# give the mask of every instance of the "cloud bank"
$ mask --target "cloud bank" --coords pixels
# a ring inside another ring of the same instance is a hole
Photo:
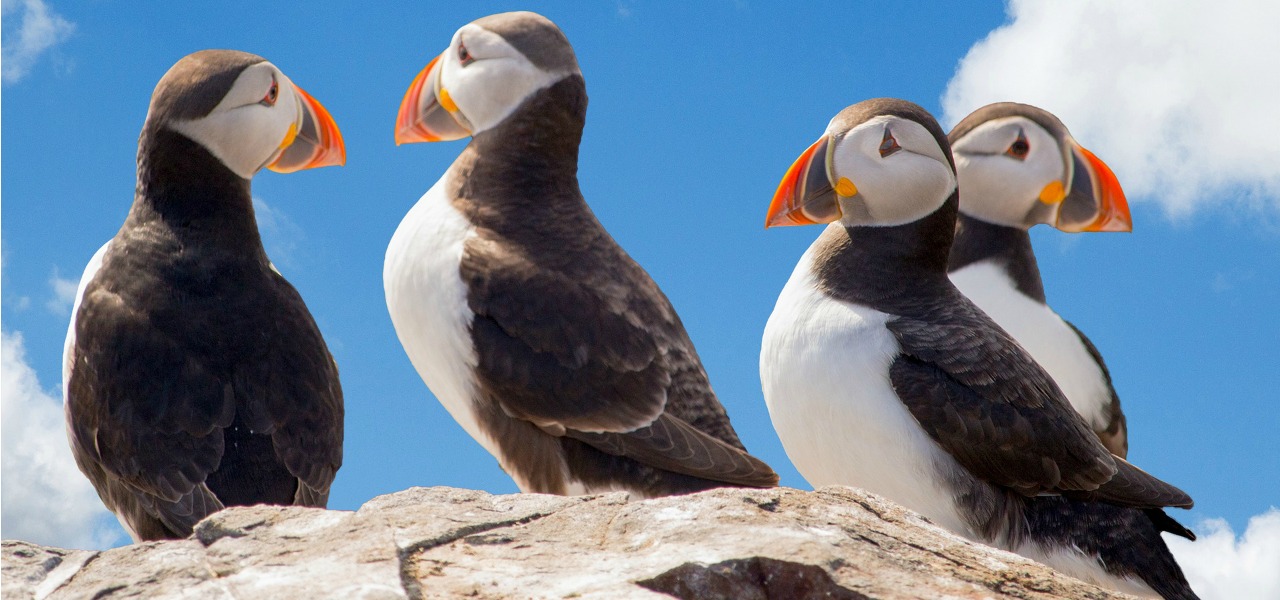
[[[3,45],[0,49],[0,77],[5,85],[17,82],[27,74],[45,51],[68,38],[74,30],[74,25],[49,9],[42,0],[3,0],[0,16],[4,20]],[[19,24],[11,26],[15,21]]]
[[[69,317],[78,292],[79,280],[61,277],[56,266],[49,279],[52,295],[44,306],[53,314],[62,317]]]
[[[1280,598],[1280,510],[1273,508],[1268,512],[1252,517],[1243,536],[1238,539],[1228,524],[1222,519],[1209,520],[1197,528],[1200,539],[1194,542],[1168,535],[1163,536],[1177,559],[1194,590],[1205,600],[1269,599]]]
[[[1280,37],[1274,30],[1280,19],[1280,1],[1155,0],[1048,2],[1009,0],[1010,21],[973,46],[961,62],[942,99],[946,123],[953,124],[981,105],[1004,100],[1030,103],[1054,112],[1064,121],[1078,141],[1095,152],[1114,169],[1132,200],[1159,202],[1171,217],[1184,217],[1212,205],[1280,211],[1280,112],[1275,105],[1280,93]]]
[[[34,371],[26,362],[24,345],[20,334],[1,331],[0,359],[1,437],[0,446],[0,529],[5,539],[19,539],[53,546],[90,549],[109,547],[122,540],[122,532],[99,499],[88,481],[75,465],[66,439],[61,401],[43,390]]]

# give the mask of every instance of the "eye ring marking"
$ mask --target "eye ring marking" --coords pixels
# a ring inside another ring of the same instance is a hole
[[[269,107],[275,105],[279,97],[279,86],[273,74],[271,86],[260,102],[262,104]]]
[[[884,131],[884,136],[879,147],[879,152],[882,158],[885,158],[901,150],[901,146],[900,146],[888,127],[886,127]]]
[[[1019,129],[1018,135],[1014,142],[1009,147],[1004,154],[1020,161],[1025,160],[1029,153],[1030,149],[1030,145],[1023,130]]]
[[[460,64],[464,67],[472,63],[476,60],[460,39],[458,47],[458,57]]]

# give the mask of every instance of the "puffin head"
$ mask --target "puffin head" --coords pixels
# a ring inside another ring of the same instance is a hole
[[[412,82],[399,108],[395,137],[397,144],[453,140],[476,135],[501,123],[529,97],[566,77],[580,73],[573,49],[560,29],[547,18],[533,12],[510,12],[483,17],[458,29],[444,52],[430,61]]]
[[[797,159],[787,172],[774,196],[766,218],[766,227],[827,223],[839,220],[847,226],[894,226],[916,221],[935,212],[947,202],[956,190],[957,182],[945,135],[933,117],[921,107],[903,100],[882,98],[864,101],[844,109],[831,120],[824,134]]]
[[[980,108],[958,123],[949,135],[962,191],[960,209],[964,214],[990,223],[1025,229],[1043,222],[1066,232],[1097,231],[1131,231],[1132,223],[1124,193],[1114,173],[1097,157],[1077,143],[1057,117],[1037,107],[1015,103],[997,103]]]
[[[178,132],[204,147],[238,176],[249,180],[262,167],[285,173],[310,168],[345,164],[345,148],[337,126],[323,106],[297,86],[273,64],[256,55],[232,50],[203,50],[182,58],[163,76],[153,93],[144,130],[165,128]]]

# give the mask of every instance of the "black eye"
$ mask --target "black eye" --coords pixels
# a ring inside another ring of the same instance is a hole
[[[273,106],[277,101],[279,93],[279,87],[277,82],[273,79],[272,83],[268,91],[260,102],[268,106]]]
[[[1020,130],[1017,138],[1006,151],[1005,154],[1018,160],[1025,160],[1030,150],[1030,145],[1023,132]]]
[[[462,66],[466,66],[475,61],[475,59],[466,48],[464,44],[460,42],[458,48],[458,55],[459,61]]]
[[[884,134],[879,150],[880,154],[883,158],[893,154],[902,149],[888,128],[886,128]]]

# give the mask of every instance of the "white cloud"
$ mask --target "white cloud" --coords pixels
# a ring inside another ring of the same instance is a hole
[[[1274,30],[1280,19],[1280,2],[1269,0],[1238,1],[1200,0],[1083,0],[1075,2],[1040,2],[1033,0],[1009,0],[1010,21],[973,46],[961,62],[942,99],[946,122],[952,124],[978,107],[994,101],[1023,101],[1057,113],[1081,143],[1095,152],[1115,170],[1131,199],[1158,201],[1172,217],[1183,217],[1210,205],[1251,206],[1280,211],[1280,112],[1274,103],[1280,95],[1280,37]]]
[[[293,257],[299,242],[304,236],[302,229],[287,216],[282,210],[272,207],[259,198],[253,197],[253,205],[258,225],[269,258],[275,263],[288,266],[293,266]]]
[[[1205,600],[1226,600],[1271,599],[1280,598],[1280,509],[1273,508],[1263,514],[1252,517],[1243,536],[1238,539],[1228,524],[1222,519],[1207,520],[1198,529],[1199,539],[1193,542],[1165,534],[1165,539],[1184,571],[1193,589]]]
[[[48,310],[57,316],[69,316],[77,294],[79,282],[74,279],[68,279],[60,277],[58,269],[55,267],[49,281],[53,294],[45,305]]]
[[[67,440],[61,401],[43,390],[33,369],[27,364],[21,334],[1,330],[2,346],[0,350],[0,396],[1,400],[0,443],[0,526],[4,539],[19,539],[54,546],[91,549],[108,547],[120,541],[123,532],[101,502],[88,481],[75,465]]]
[[[74,25],[49,9],[42,0],[4,0],[0,14],[6,24],[3,34],[2,58],[0,70],[3,82],[7,84],[16,82],[26,75],[45,51],[69,37],[74,30]],[[7,26],[16,20],[18,24],[13,27]]]

